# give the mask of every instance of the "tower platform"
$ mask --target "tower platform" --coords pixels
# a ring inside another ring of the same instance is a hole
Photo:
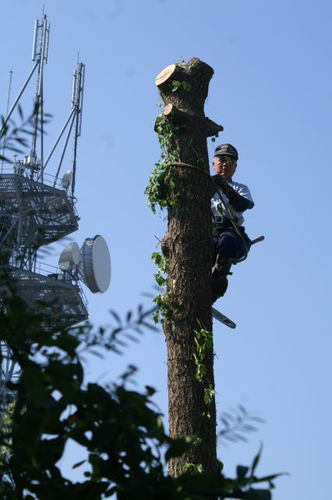
[[[36,249],[65,237],[78,229],[78,222],[79,218],[75,210],[74,202],[64,189],[53,186],[48,183],[35,180],[22,173],[2,173],[0,177],[0,242],[3,248],[12,248],[24,243],[24,246]]]

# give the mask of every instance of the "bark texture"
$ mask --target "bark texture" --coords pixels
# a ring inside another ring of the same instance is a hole
[[[157,76],[156,82],[165,105],[162,116],[182,128],[177,131],[169,152],[178,160],[170,169],[176,195],[176,205],[168,207],[168,230],[163,240],[162,246],[167,258],[168,278],[166,299],[170,312],[164,319],[163,326],[167,344],[168,360],[169,432],[172,438],[190,436],[198,438],[197,443],[188,453],[181,457],[172,459],[169,466],[169,473],[174,476],[181,473],[188,463],[202,465],[205,471],[217,472],[216,447],[216,413],[214,396],[209,404],[204,403],[204,394],[207,390],[214,391],[213,358],[213,348],[209,349],[203,361],[206,371],[203,382],[196,381],[197,366],[194,359],[197,349],[194,332],[204,329],[212,333],[211,302],[212,228],[210,211],[211,183],[206,138],[216,134],[224,128],[204,116],[204,105],[208,92],[208,86],[214,70],[205,63],[195,57],[184,66],[170,65]]]

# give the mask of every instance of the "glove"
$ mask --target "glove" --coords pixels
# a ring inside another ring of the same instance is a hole
[[[226,194],[230,191],[231,188],[227,182],[222,175],[215,175],[210,177],[212,178],[212,179],[218,187],[222,189]]]

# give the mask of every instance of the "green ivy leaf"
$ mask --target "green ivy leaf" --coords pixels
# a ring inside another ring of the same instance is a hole
[[[172,92],[176,92],[181,86],[181,82],[176,80],[173,80],[171,84],[172,85],[171,90]]]
[[[182,84],[183,89],[188,92],[190,92],[192,87],[190,83],[187,81],[183,81]]]
[[[249,467],[240,465],[238,465],[236,469],[236,472],[238,481],[242,481],[246,476],[249,470]]]
[[[251,466],[250,473],[251,476],[254,476],[255,471],[260,460],[263,448],[262,443],[258,452],[254,458]]]

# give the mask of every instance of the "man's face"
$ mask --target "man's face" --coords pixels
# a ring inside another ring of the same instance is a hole
[[[233,157],[229,155],[219,155],[214,157],[213,164],[214,170],[216,174],[221,175],[227,180],[230,180],[233,176],[236,169],[237,164],[237,160]]]

